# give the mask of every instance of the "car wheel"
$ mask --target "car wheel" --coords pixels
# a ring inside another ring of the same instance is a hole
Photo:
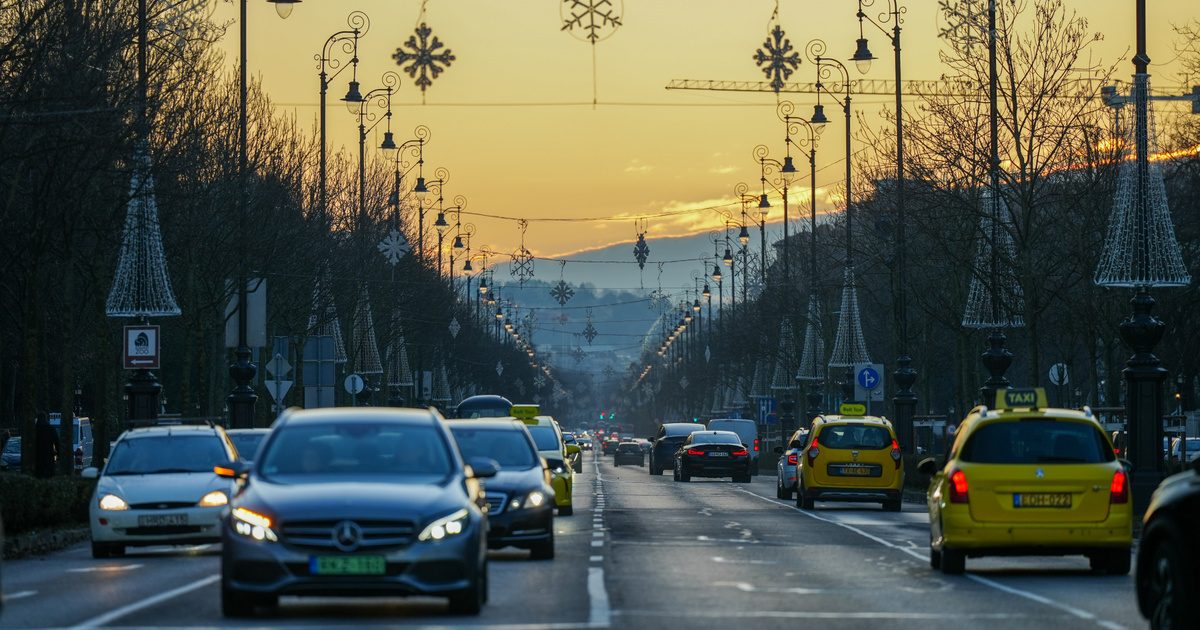
[[[794,490],[791,488],[785,486],[781,491],[782,495],[782,499],[786,500],[790,500],[793,498]]]
[[[555,558],[555,549],[553,531],[550,536],[544,541],[540,541],[533,544],[530,548],[530,560],[549,560]]]
[[[573,505],[566,505],[564,506],[558,506],[557,510],[558,516],[569,516],[573,514]]]
[[[784,497],[783,492],[783,488],[781,479],[777,480],[776,497],[778,499],[783,499]]]
[[[223,616],[228,617],[248,617],[253,614],[256,601],[254,594],[244,592],[234,589],[222,584],[221,591],[221,607]]]
[[[942,563],[942,556],[941,552],[934,549],[932,541],[932,534],[929,547],[929,559],[931,568],[935,570],[940,570]]]
[[[448,602],[448,609],[451,614],[460,615],[478,615],[481,611],[485,598],[485,592],[487,587],[486,564],[472,585],[466,589],[450,594]]]
[[[1140,589],[1144,589],[1151,625],[1154,630],[1163,630],[1186,627],[1187,620],[1196,618],[1196,605],[1190,594],[1195,592],[1194,578],[1187,571],[1183,551],[1171,537],[1161,539],[1154,547],[1150,559],[1139,572]]]
[[[690,475],[681,467],[678,474],[679,476],[679,481],[684,482],[690,482]]]
[[[581,461],[575,464],[574,468],[574,472],[579,473],[583,472],[582,471],[582,465]]]
[[[618,461],[615,457],[614,459],[613,465],[614,467],[618,467],[620,466],[619,459]]]
[[[951,575],[962,575],[965,571],[965,565],[966,557],[963,551],[943,546],[940,563],[941,570],[944,574]]]

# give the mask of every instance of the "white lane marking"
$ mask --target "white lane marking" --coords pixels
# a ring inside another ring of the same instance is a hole
[[[611,611],[604,578],[604,571],[602,567],[588,567],[588,591],[590,603],[589,614],[589,627],[609,627],[611,620]]]
[[[30,597],[35,595],[39,592],[35,590],[27,590],[23,591],[20,591],[3,595],[3,601],[7,602],[10,601]]]
[[[780,593],[804,595],[815,594],[825,592],[821,589],[810,589],[795,587],[787,588],[765,587],[761,588],[746,582],[714,582],[712,586],[731,586],[742,592],[753,593],[753,592],[770,593]]]
[[[872,620],[876,619],[931,620],[958,619],[1002,620],[1039,618],[1031,615],[1020,613],[946,613],[899,611],[885,612],[853,611],[771,611],[741,610],[734,612],[706,610],[689,614],[683,611],[641,610],[622,609],[614,612],[620,617],[685,617],[692,616],[709,618],[807,619],[823,619],[840,620],[851,619]]]
[[[603,556],[599,555],[593,555],[589,557],[589,561],[592,562],[602,562],[603,560]]]
[[[1115,630],[1124,627],[1112,622],[1098,620],[1094,614],[1072,606],[1058,602],[1037,594],[1005,585],[990,579],[968,573],[965,577],[983,585],[1057,609],[1080,619],[1096,622],[1103,627]],[[736,490],[765,501],[772,504],[790,508],[808,517],[847,529],[884,546],[904,553],[922,561],[928,561],[928,556],[916,550],[898,545],[868,533],[857,527],[820,516],[785,503],[736,487]]]
[[[218,575],[212,575],[168,591],[152,596],[85,621],[73,626],[74,629],[99,627],[117,620],[139,611],[218,582],[222,577]]]
[[[94,572],[111,573],[133,570],[143,567],[145,565],[138,563],[133,564],[113,565],[107,565],[84,567],[67,569],[66,572],[77,573],[90,573]]]
[[[719,556],[715,556],[711,558],[713,562],[717,563],[730,564],[761,565],[773,565],[780,564],[776,561],[758,560],[729,559]]]
[[[605,534],[601,531],[594,531],[593,534],[593,538],[602,538]]]

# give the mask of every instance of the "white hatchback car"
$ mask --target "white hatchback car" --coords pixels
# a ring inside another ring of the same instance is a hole
[[[220,525],[226,513],[234,482],[215,473],[213,468],[236,459],[236,451],[222,428],[208,425],[162,425],[128,430],[118,439],[103,470],[88,468],[81,473],[86,478],[99,478],[89,511],[93,558],[103,558],[123,555],[127,546],[137,546],[208,543],[220,541]]]

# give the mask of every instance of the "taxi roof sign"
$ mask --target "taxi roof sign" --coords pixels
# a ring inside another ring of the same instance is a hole
[[[540,407],[537,405],[512,405],[510,412],[513,417],[523,421],[534,420],[540,412]]]
[[[1044,388],[1010,388],[997,390],[996,409],[1010,409],[1023,408],[1036,409],[1048,407],[1048,399]]]
[[[864,416],[867,411],[865,404],[855,403],[842,403],[839,407],[839,412],[841,415],[854,416]]]

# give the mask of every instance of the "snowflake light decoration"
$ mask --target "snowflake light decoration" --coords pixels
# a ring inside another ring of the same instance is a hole
[[[685,374],[679,381],[679,385],[681,389],[686,390],[690,383]]]
[[[561,306],[570,301],[575,294],[575,292],[568,283],[561,279],[550,291],[550,294]]]
[[[512,255],[512,263],[510,269],[510,273],[513,277],[517,278],[520,285],[522,286],[530,279],[534,277],[534,257],[530,251],[523,246]]]
[[[553,318],[553,321],[557,322],[561,326],[562,326],[570,322],[570,317],[564,313],[558,315]]]
[[[406,255],[411,252],[411,247],[403,234],[398,230],[394,228],[389,231],[387,236],[377,245],[378,250],[382,253],[389,264],[394,266]]]
[[[622,25],[621,9],[611,0],[562,0],[560,7],[560,15],[563,21],[562,31],[566,31],[578,38],[593,44],[609,37]]]
[[[541,374],[536,374],[533,379],[533,383],[536,388],[540,389],[545,386],[546,382],[545,377]]]
[[[504,367],[502,362],[498,361],[495,368],[498,377],[502,375],[504,371]]]
[[[704,353],[704,356],[706,363],[710,362],[712,354],[711,352],[711,348],[710,347],[706,345]]]
[[[634,248],[634,256],[639,265],[639,269],[643,269],[650,253],[650,250],[645,239],[645,233],[639,233],[637,242]]]
[[[770,85],[776,93],[780,92],[785,85],[785,81],[798,67],[800,63],[799,53],[793,49],[790,39],[786,38],[782,28],[777,23],[765,41],[762,48],[758,49],[753,57],[754,61],[762,70],[767,78],[771,79]]]
[[[577,363],[581,363],[586,357],[586,353],[581,346],[577,346],[572,353],[573,357]]]
[[[586,339],[590,345],[598,334],[598,332],[593,325],[591,312],[589,309],[587,316],[587,324],[582,334]]]
[[[451,322],[450,322],[448,327],[452,338],[456,338],[461,329],[461,325],[456,318],[452,318]]]
[[[421,89],[423,97],[426,90],[432,83],[456,58],[448,48],[439,52],[445,45],[435,36],[431,37],[432,31],[423,21],[415,30],[415,36],[410,35],[408,39],[392,56],[405,72],[415,79],[415,84]]]

